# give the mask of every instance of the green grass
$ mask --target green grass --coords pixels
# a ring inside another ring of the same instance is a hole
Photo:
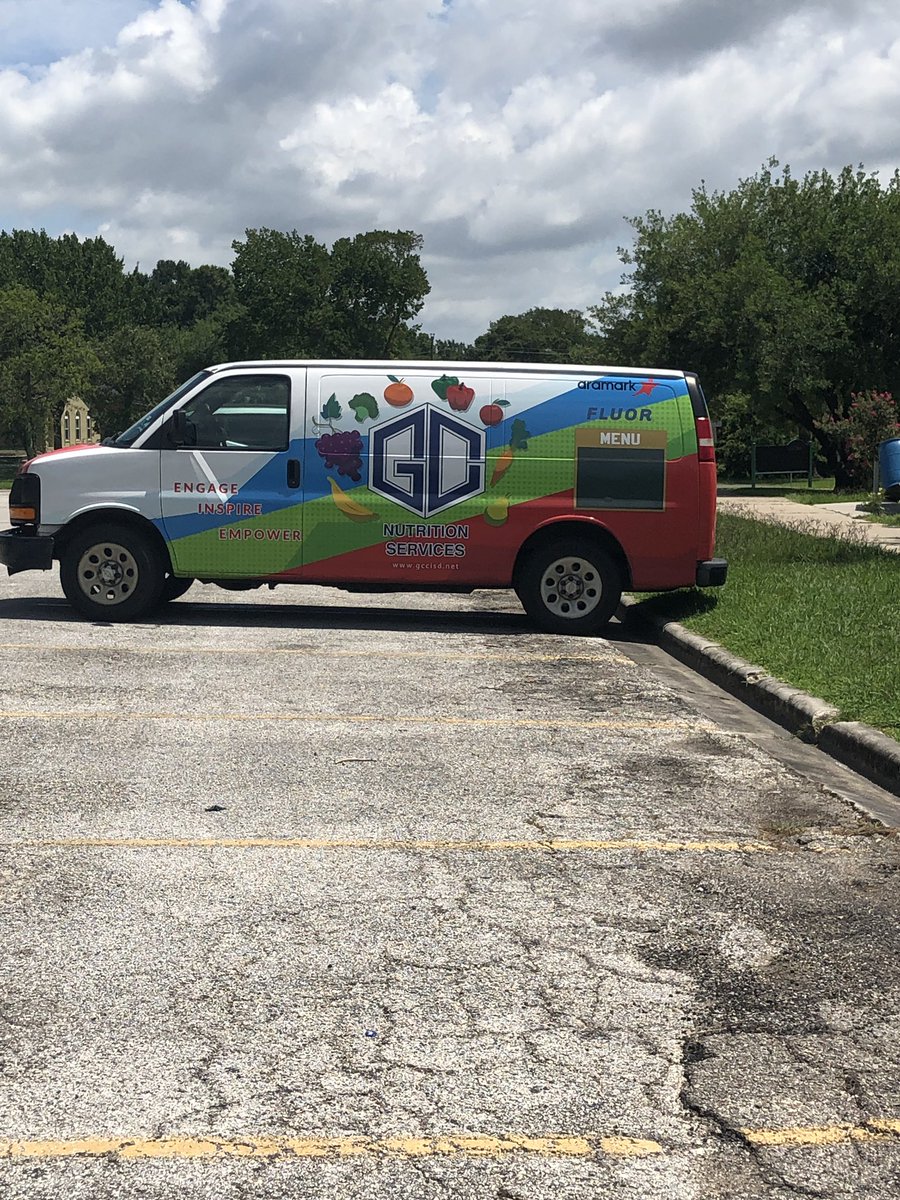
[[[793,482],[784,477],[763,476],[766,482],[758,483],[756,489],[752,489],[750,478],[731,480],[719,479],[719,487],[725,494],[770,495],[793,495],[798,492],[804,493],[817,492],[835,493],[835,477],[814,477],[812,490],[808,486],[805,478],[795,477]],[[781,483],[776,481],[782,477]]]
[[[785,492],[784,494],[790,499],[800,503],[811,504],[836,503],[860,503],[871,499],[871,492],[859,491],[836,492],[832,491],[808,491],[804,493]]]
[[[682,622],[687,628],[717,640],[735,654],[760,665],[777,677],[838,706],[846,719],[865,721],[900,740],[900,556],[863,543],[852,529],[842,537],[818,537],[794,529],[723,513],[719,515],[717,553],[729,560],[729,580],[723,589],[658,594],[640,598],[643,610]]]
[[[754,490],[748,482],[719,482],[720,495],[731,497],[783,497],[799,503],[812,504],[835,503],[858,503],[871,499],[871,493],[863,491],[836,491],[833,478],[814,479],[814,485],[811,490],[805,484],[759,485]]]
[[[12,485],[12,479],[0,479],[0,490],[9,490]]]

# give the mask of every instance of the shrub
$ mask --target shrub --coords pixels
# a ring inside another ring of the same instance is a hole
[[[838,446],[851,479],[851,486],[862,489],[871,489],[874,465],[880,442],[900,435],[900,406],[889,391],[870,390],[852,394],[850,406],[842,417],[829,416],[817,425],[831,437]]]
[[[749,479],[751,468],[751,449],[754,441],[761,444],[783,444],[796,437],[796,427],[771,417],[760,415],[760,406],[745,393],[737,392],[718,396],[710,402],[711,417],[719,423],[716,432],[716,451],[719,474],[726,479]]]

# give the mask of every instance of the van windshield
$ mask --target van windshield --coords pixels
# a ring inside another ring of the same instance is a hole
[[[169,408],[204,379],[212,373],[203,369],[185,382],[148,412],[140,418],[125,431],[104,441],[106,445],[129,447]]]

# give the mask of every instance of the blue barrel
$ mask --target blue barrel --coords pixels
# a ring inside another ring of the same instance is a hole
[[[888,500],[900,500],[900,438],[894,438],[879,443],[879,465],[881,484]]]

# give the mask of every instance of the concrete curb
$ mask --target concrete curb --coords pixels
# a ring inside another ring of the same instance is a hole
[[[621,621],[641,625],[652,630],[661,645],[676,658],[711,680],[742,701],[886,790],[900,797],[900,743],[868,725],[843,720],[839,710],[826,702],[790,686],[770,675],[762,668],[732,654],[719,644],[686,629],[680,624],[639,611],[635,600],[623,596],[617,615]]]

